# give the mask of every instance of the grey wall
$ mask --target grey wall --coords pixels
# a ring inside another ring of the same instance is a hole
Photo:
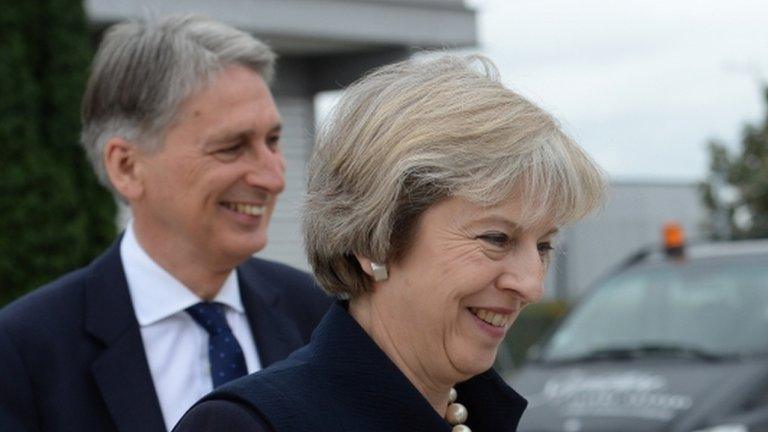
[[[465,7],[462,1],[455,0],[85,0],[86,11],[93,24],[102,25],[131,18],[193,12],[204,14],[254,33],[268,42],[280,53],[307,54],[311,52],[323,53],[393,46],[432,48],[470,46],[476,44],[476,31],[475,12]]]
[[[292,96],[277,96],[276,101],[283,120],[284,127],[282,137],[283,150],[286,160],[286,188],[278,202],[270,224],[268,246],[256,256],[282,262],[305,270],[309,269],[304,253],[300,230],[300,211],[306,183],[306,165],[312,150],[314,116],[313,101],[310,97]]]

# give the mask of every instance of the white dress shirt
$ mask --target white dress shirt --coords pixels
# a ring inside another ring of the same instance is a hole
[[[144,348],[155,389],[167,430],[171,429],[193,403],[212,390],[212,381],[208,356],[208,333],[185,312],[186,308],[202,300],[154,261],[139,244],[134,233],[133,224],[129,223],[119,248],[133,306],[139,325]],[[253,336],[241,300],[236,272],[234,269],[226,279],[220,291],[213,301],[224,304],[225,316],[244,353],[247,369],[250,374],[261,369]]]

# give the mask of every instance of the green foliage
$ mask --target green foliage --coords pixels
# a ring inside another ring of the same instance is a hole
[[[710,164],[710,172],[703,189],[703,198],[712,215],[712,225],[713,237],[725,239],[754,238],[768,237],[768,86],[763,91],[766,107],[766,115],[759,124],[749,124],[745,126],[739,150],[733,153],[721,142],[709,142]]]
[[[542,302],[527,306],[520,314],[508,332],[504,342],[499,349],[496,368],[500,370],[515,369],[522,365],[530,348],[540,341],[566,313],[568,309],[567,303],[560,301]]]
[[[108,192],[98,186],[79,144],[79,107],[91,55],[90,39],[81,0],[36,0],[10,3],[0,11],[0,111],[0,141],[3,149],[0,170],[0,305],[68,271],[84,265],[106,247],[115,235],[115,204]]]

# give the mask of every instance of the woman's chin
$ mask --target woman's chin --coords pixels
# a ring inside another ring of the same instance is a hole
[[[454,364],[457,370],[463,375],[465,380],[485,372],[493,367],[499,347],[495,348],[497,349],[468,352],[464,352],[455,356]]]

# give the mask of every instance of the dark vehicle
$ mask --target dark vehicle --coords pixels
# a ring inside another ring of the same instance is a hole
[[[684,247],[680,243],[664,251],[646,250],[596,286],[566,317],[512,380],[515,388],[530,401],[518,430],[522,432],[628,432],[637,431],[680,432],[768,432],[768,240],[700,244]]]

